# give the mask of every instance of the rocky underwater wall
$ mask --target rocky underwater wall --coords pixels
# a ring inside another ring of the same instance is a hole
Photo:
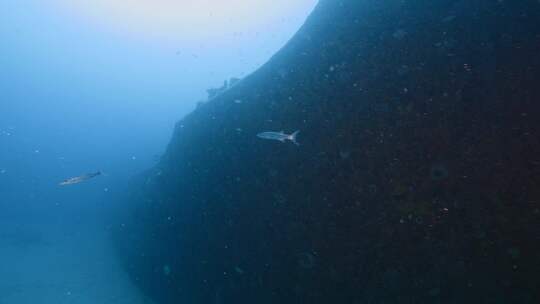
[[[120,216],[113,231],[118,252],[135,283],[159,303],[540,303],[540,118],[540,4],[537,0],[507,1],[322,0],[296,36],[262,68],[178,122],[171,142],[160,164],[133,182],[130,202],[133,207]],[[299,146],[256,138],[259,131],[299,131]]]

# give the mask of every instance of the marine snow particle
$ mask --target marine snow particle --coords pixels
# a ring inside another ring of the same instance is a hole
[[[274,169],[272,169],[268,171],[269,176],[274,177],[276,177],[278,175],[278,171]]]
[[[436,297],[440,295],[440,290],[441,292],[440,288],[434,288],[432,289],[428,292],[430,296],[435,297]]]
[[[407,34],[407,32],[406,31],[402,29],[399,29],[395,31],[392,35],[394,38],[400,40],[404,38]]]
[[[163,273],[165,276],[169,276],[171,273],[171,269],[169,265],[164,265],[163,268]]]
[[[283,69],[279,69],[278,72],[279,77],[283,79],[285,79],[287,77],[288,73],[287,71]]]
[[[514,259],[518,259],[519,258],[521,253],[519,249],[515,247],[514,247],[507,249],[508,254]]]
[[[397,71],[398,75],[402,76],[407,74],[410,70],[410,69],[407,65],[403,65],[397,69]]]
[[[448,171],[444,165],[438,164],[432,166],[430,172],[430,176],[433,181],[439,181],[443,180],[447,178],[449,174]]]
[[[298,255],[298,263],[302,268],[307,269],[312,269],[315,265],[315,256],[312,254],[308,252],[306,252]]]
[[[344,160],[349,158],[351,153],[349,152],[351,151],[340,151],[339,154],[341,158],[342,159]]]
[[[373,184],[369,184],[371,185],[368,185],[368,192],[372,194],[376,194],[378,189],[377,185]]]
[[[442,19],[442,22],[446,23],[449,22],[453,21],[456,17],[455,15],[451,15],[449,16],[448,16]]]

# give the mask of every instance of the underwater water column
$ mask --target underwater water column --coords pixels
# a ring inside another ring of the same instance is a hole
[[[119,215],[122,225],[115,228],[115,241],[126,268],[139,287],[159,303],[537,303],[540,299],[537,276],[540,265],[540,192],[539,89],[540,69],[540,4],[536,1],[343,1],[321,0],[309,19],[289,43],[259,70],[197,109],[178,123],[166,153],[157,167],[134,179],[129,200],[133,208]],[[300,131],[299,146],[256,138],[259,131]]]

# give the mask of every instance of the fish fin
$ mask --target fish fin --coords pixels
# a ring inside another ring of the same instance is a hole
[[[297,139],[297,135],[298,135],[300,131],[298,130],[296,131],[289,136],[289,138],[295,145],[299,146],[299,144],[296,139]]]

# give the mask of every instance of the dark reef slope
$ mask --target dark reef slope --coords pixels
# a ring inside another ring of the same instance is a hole
[[[131,198],[133,209],[126,212],[114,232],[119,252],[136,283],[161,303],[540,303],[540,105],[540,5],[539,1],[447,0],[431,1],[395,0],[322,0],[299,33],[262,68],[231,89],[202,106],[178,123],[169,147],[160,164],[134,182]],[[258,139],[255,133],[267,130],[289,131],[300,130],[300,146]]]

